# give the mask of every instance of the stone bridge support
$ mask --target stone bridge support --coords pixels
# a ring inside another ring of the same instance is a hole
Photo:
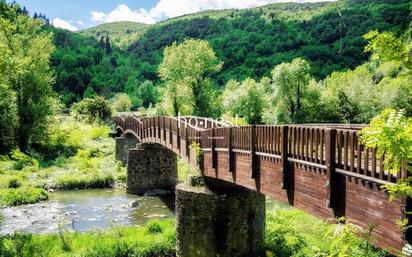
[[[259,256],[259,252],[261,251],[264,238],[265,220],[265,196],[259,193],[238,187],[209,189],[189,186],[181,183],[176,189],[176,209],[177,231],[177,257],[252,257]]]
[[[122,136],[118,137],[115,138],[115,159],[122,162],[124,166],[125,165],[127,164],[127,160],[128,152],[131,149],[136,148],[136,146],[139,142],[139,141],[134,135],[128,134],[123,134]]]
[[[127,167],[127,179],[126,192],[133,194],[143,194],[145,191],[153,189],[167,189],[165,190],[173,189],[177,183],[177,157],[175,153],[159,144],[153,143],[146,143],[144,144],[138,144],[136,148],[128,150]]]

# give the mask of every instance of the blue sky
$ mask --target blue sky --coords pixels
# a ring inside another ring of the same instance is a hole
[[[120,21],[126,20],[150,24],[152,24],[164,19],[179,16],[185,14],[198,12],[203,10],[218,9],[236,8],[240,9],[253,7],[285,0],[58,0],[17,0],[17,2],[28,9],[31,15],[35,12],[45,14],[53,22],[54,26],[63,28],[75,31],[97,25],[102,23]],[[320,0],[288,0],[298,2],[314,2]]]

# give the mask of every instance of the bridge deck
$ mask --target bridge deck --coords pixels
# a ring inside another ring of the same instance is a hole
[[[399,220],[405,217],[406,199],[398,199],[390,202],[388,195],[380,186],[395,183],[407,174],[406,167],[394,175],[389,173],[383,169],[384,156],[378,159],[376,150],[365,147],[361,142],[357,133],[362,126],[353,125],[349,126],[332,124],[328,125],[306,125],[221,127],[222,123],[212,129],[212,121],[204,118],[183,117],[179,119],[171,117],[152,117],[116,116],[115,120],[116,126],[124,133],[132,133],[143,142],[155,142],[163,145],[191,163],[195,165],[196,157],[190,146],[194,143],[199,144],[203,151],[203,172],[205,176],[231,182],[262,193],[295,206],[321,218],[331,220],[344,215],[348,220],[367,229],[371,223],[379,226],[372,232],[377,245],[393,252],[400,249],[405,242],[403,233],[397,224]]]

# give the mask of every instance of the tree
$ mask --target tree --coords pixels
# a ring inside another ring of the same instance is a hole
[[[127,94],[123,93],[119,93],[118,95],[117,93],[113,99],[112,106],[113,111],[116,112],[126,112],[130,111],[132,106],[132,102],[130,98]]]
[[[223,104],[223,109],[228,111],[232,117],[237,115],[246,119],[249,124],[258,124],[262,123],[262,117],[263,111],[266,106],[267,99],[265,97],[265,91],[264,84],[259,83],[252,79],[248,78],[240,84],[233,80],[228,82],[222,96]]]
[[[172,113],[175,115],[183,109],[183,105],[191,106],[193,108],[188,108],[189,114],[204,115],[213,99],[209,99],[210,94],[205,94],[205,91],[211,91],[210,79],[213,74],[219,72],[222,67],[222,62],[219,61],[215,53],[207,41],[190,39],[177,46],[176,42],[170,46],[165,48],[163,60],[159,67],[159,74],[162,80],[167,81],[167,96],[171,105]]]
[[[372,52],[372,60],[389,61],[395,61],[401,63],[404,68],[410,73],[412,70],[412,60],[411,56],[412,44],[412,40],[407,40],[410,42],[404,42],[400,39],[394,36],[392,33],[388,32],[379,33],[376,29],[364,35],[364,38],[369,41],[368,45],[365,47],[365,51]]]
[[[286,111],[287,109],[289,120],[295,122],[299,122],[299,115],[301,115],[302,107],[302,99],[304,96],[308,85],[311,79],[310,72],[310,67],[309,63],[305,60],[300,58],[296,58],[290,63],[284,63],[280,64],[273,69],[272,74],[272,78],[274,82],[274,91],[276,95],[277,104],[286,106]]]
[[[71,111],[72,115],[77,119],[81,121],[94,122],[104,122],[108,121],[112,114],[111,109],[109,103],[104,97],[97,96],[93,98],[86,98],[81,101],[72,105]]]
[[[105,45],[106,53],[109,54],[112,52],[111,44],[110,43],[110,39],[108,33],[107,33],[105,41]]]
[[[41,21],[33,19],[25,15],[20,15],[13,19],[0,18],[0,57],[0,75],[3,79],[3,83],[12,91],[14,98],[9,100],[14,101],[15,107],[15,114],[17,118],[16,130],[17,142],[21,151],[26,151],[32,142],[39,140],[45,135],[47,124],[47,120],[53,113],[54,94],[52,89],[53,75],[49,65],[50,57],[54,49],[51,38],[51,35],[43,30]]]
[[[157,101],[159,93],[154,85],[152,81],[147,80],[143,82],[138,89],[138,95],[139,97],[142,101],[143,107],[147,108],[151,105],[153,105],[157,103]]]

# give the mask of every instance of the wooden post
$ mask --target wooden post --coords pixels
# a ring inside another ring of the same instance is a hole
[[[233,172],[232,149],[232,127],[228,127],[227,129],[227,133],[228,151],[228,170],[229,172]]]
[[[215,130],[213,127],[211,130],[211,139],[210,137],[211,143],[211,165],[212,169],[215,169],[216,168],[215,157],[215,139],[214,141],[215,134]]]
[[[159,115],[157,118],[157,135],[158,141],[160,144],[161,140],[161,123],[160,121],[161,117]]]
[[[336,155],[336,133],[337,133],[336,129],[326,129],[325,133],[326,161],[327,189],[327,206],[331,208],[333,208],[335,203],[336,198],[335,200],[336,194],[335,196],[336,182],[335,161]]]
[[[288,153],[288,131],[289,127],[287,126],[282,126],[281,131],[281,155],[283,179],[281,186],[282,186],[282,189],[287,189],[289,185],[289,176],[290,176],[289,172]]]
[[[176,146],[178,151],[180,152],[180,144],[181,146],[180,141],[180,122],[181,124],[180,120],[176,120],[176,144],[177,144]]]
[[[165,146],[166,144],[166,118],[167,117],[163,116],[163,139]]]
[[[251,125],[250,128],[249,134],[250,142],[250,167],[251,175],[250,173],[251,178],[256,178],[258,169],[257,169],[256,150],[255,144],[256,142],[256,130],[255,125]]]
[[[172,124],[172,120],[173,119],[169,118],[169,143],[173,150],[173,139]]]
[[[189,141],[189,129],[187,124],[185,122],[185,131],[184,129],[185,133],[185,153],[187,157],[189,157],[189,153],[190,151],[189,146],[190,148]]]

